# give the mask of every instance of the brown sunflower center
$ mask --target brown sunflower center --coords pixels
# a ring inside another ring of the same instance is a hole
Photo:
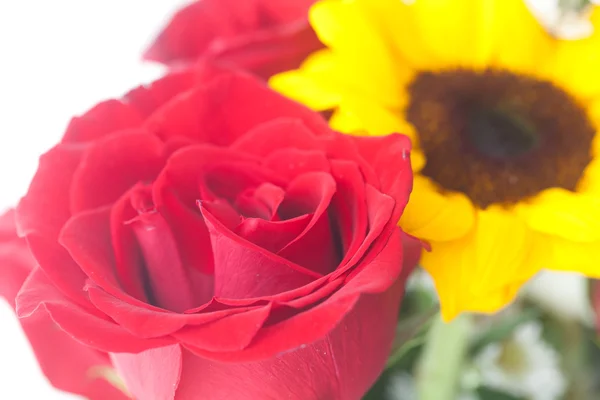
[[[567,93],[550,82],[499,70],[474,71],[458,69],[439,72],[422,72],[416,76],[409,88],[410,102],[406,112],[407,120],[415,127],[419,137],[419,144],[427,159],[422,174],[430,178],[444,189],[464,193],[478,206],[484,208],[494,203],[512,204],[532,196],[547,188],[555,187],[574,190],[591,158],[591,144],[595,131],[584,109]]]

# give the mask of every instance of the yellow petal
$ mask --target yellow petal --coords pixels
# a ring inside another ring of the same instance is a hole
[[[334,56],[328,49],[311,54],[300,69],[284,72],[276,75],[270,78],[269,84],[272,88],[288,97],[300,102],[315,110],[324,110],[333,108],[338,105],[342,96],[342,91],[347,90],[347,85],[339,76],[337,72],[338,66]]]
[[[543,260],[534,258],[540,248],[535,236],[520,219],[509,212],[495,208],[490,208],[479,212],[475,226],[469,234],[458,240],[445,242],[432,242],[432,251],[423,255],[422,266],[432,275],[440,298],[442,315],[446,321],[465,311],[490,313],[496,311],[513,300],[520,286],[534,275],[540,268],[540,264]]]
[[[397,117],[393,114],[382,108],[377,109],[373,106],[366,104],[364,109],[357,113],[357,107],[349,107],[347,102],[344,100],[339,108],[335,111],[330,120],[330,125],[333,129],[347,134],[367,136],[370,135],[380,135],[392,133],[400,133],[404,134],[410,138],[413,145],[413,149],[411,153],[411,165],[414,172],[420,171],[425,166],[425,158],[422,152],[418,150],[417,141],[412,126],[405,121]],[[366,112],[366,108],[372,109],[373,113]]]
[[[365,129],[363,122],[354,114],[349,110],[345,108],[337,108],[332,115],[330,119],[329,124],[331,128],[337,131],[348,134],[352,134],[364,136],[368,136],[368,132]]]
[[[593,125],[596,129],[596,133],[592,143],[592,149],[591,153],[594,158],[587,167],[581,180],[578,185],[577,190],[595,196],[600,196],[600,115],[600,97],[587,102],[587,111],[588,117]]]
[[[384,104],[393,106],[397,105],[398,91],[402,84],[400,80],[402,68],[398,68],[386,44],[382,34],[378,29],[378,25],[369,20],[368,15],[362,13],[356,2],[337,0],[326,0],[318,2],[310,9],[309,18],[321,41],[330,47],[332,51],[340,61],[337,72],[343,80],[355,89],[356,95],[366,95]]]
[[[340,104],[340,108],[346,112],[355,116],[357,120],[361,121],[362,127],[368,131],[370,135],[378,136],[393,133],[401,133],[410,137],[413,144],[416,144],[417,138],[413,126],[404,119],[404,112],[385,107],[375,102],[359,98],[360,97],[345,97]]]
[[[594,138],[593,144],[593,155],[596,157],[600,157],[600,97],[593,100],[594,101],[589,101],[587,108],[588,113],[588,117],[596,129],[596,134]]]
[[[576,242],[557,237],[547,236],[545,239],[547,243],[546,250],[551,253],[551,259],[545,267],[552,270],[563,271],[576,272],[592,278],[600,279],[600,241],[594,242]]]
[[[592,242],[600,240],[600,197],[584,193],[577,193],[557,188],[552,188],[542,192],[529,201],[518,204],[515,208],[516,213],[533,229],[539,232],[560,237],[574,241]]]
[[[579,98],[587,98],[600,95],[600,81],[598,78],[598,71],[600,71],[600,24],[596,24],[594,33],[588,38],[577,40],[566,40],[556,41],[555,50],[552,58],[544,63],[544,69],[548,71],[547,74],[569,92],[576,95]]]
[[[600,196],[600,158],[595,158],[585,169],[583,177],[579,183],[577,190],[583,194],[594,196]]]
[[[389,26],[395,28],[394,38],[399,50],[408,59],[414,59],[413,55],[408,53],[427,53],[425,65],[417,64],[417,66],[428,69],[432,67],[430,59],[435,61],[437,67],[480,67],[486,65],[489,61],[492,49],[493,24],[495,1],[465,0],[416,0],[412,2],[395,1],[395,2],[402,5],[401,9],[396,5],[396,14],[392,11],[394,7],[388,6],[389,12],[380,11],[392,18],[403,18],[402,22],[397,20],[388,22]],[[420,48],[415,48],[415,38],[418,38]],[[370,1],[374,3],[386,3],[386,1]],[[412,28],[412,32],[407,32],[407,28]]]
[[[492,64],[499,68],[506,68],[513,71],[532,74],[537,76],[540,68],[553,53],[555,41],[539,23],[527,7],[524,0],[493,0],[496,5],[494,12],[494,31]]]
[[[413,188],[408,204],[400,221],[400,225],[407,233],[428,241],[451,241],[466,235],[473,227],[475,219],[475,208],[465,195],[458,193],[441,194],[430,180],[422,176],[417,175],[414,179]]]

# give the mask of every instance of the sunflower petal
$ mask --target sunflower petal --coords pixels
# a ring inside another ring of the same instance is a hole
[[[595,31],[590,37],[578,40],[564,40],[556,42],[555,49],[552,59],[545,63],[548,74],[553,80],[578,97],[584,99],[600,95],[600,81],[597,77],[600,70],[600,23],[596,23],[594,27]]]
[[[491,208],[478,212],[476,225],[470,234],[458,240],[447,242],[432,242],[432,251],[423,255],[422,265],[433,277],[440,299],[443,319],[450,320],[463,311],[482,312],[487,313],[496,311],[513,300],[520,286],[536,273],[542,260],[534,258],[532,254],[537,253],[536,237],[523,222],[510,213],[500,209]]]
[[[518,204],[515,208],[516,213],[521,216],[531,228],[539,232],[564,238],[572,241],[591,242],[600,240],[600,197],[584,193],[577,193],[557,188],[553,188],[544,191],[531,200]]]
[[[368,94],[371,98],[390,105],[397,99],[397,88],[401,87],[399,69],[390,53],[389,49],[381,38],[381,34],[378,30],[378,24],[373,23],[361,10],[357,2],[350,2],[338,0],[325,0],[316,3],[310,10],[309,17],[312,25],[322,42],[328,46],[340,61],[337,72],[360,93]]]
[[[600,241],[594,242],[575,242],[554,236],[545,238],[548,251],[551,251],[551,258],[546,267],[553,270],[561,271],[576,272],[592,278],[600,279],[600,267],[598,263],[600,259]]]
[[[394,1],[403,8],[396,13],[392,15],[393,7],[388,5],[389,13],[390,17],[407,19],[404,24],[398,22],[388,25],[404,30],[411,27],[415,30],[410,35],[405,32],[394,32],[393,36],[397,43],[398,47],[408,58],[412,58],[406,51],[421,53],[425,51],[429,53],[427,59],[436,61],[438,67],[480,67],[486,65],[490,58],[492,50],[493,24],[495,1],[465,0],[439,0],[433,1],[417,0],[413,2]],[[413,45],[416,36],[421,42],[421,49],[415,49]],[[417,65],[421,67],[431,67],[430,61],[426,61],[426,65]]]
[[[301,68],[301,69],[289,71],[278,74],[270,78],[269,83],[271,87],[284,95],[302,103],[315,110],[324,110],[333,108],[339,104],[343,92],[347,90],[347,85],[344,81],[339,79],[339,76],[336,71],[337,67],[334,55],[328,50],[322,50],[310,55]]]
[[[393,133],[401,133],[409,137],[413,145],[413,150],[411,154],[411,163],[413,171],[417,172],[421,170],[425,164],[425,158],[422,152],[418,150],[418,141],[413,126],[401,117],[402,113],[399,111],[393,112],[388,109],[373,102],[366,101],[353,97],[343,98],[340,104],[339,109],[335,112],[330,121],[332,128],[345,133],[381,136]]]
[[[415,176],[411,196],[400,222],[401,227],[408,233],[423,240],[444,242],[461,238],[471,231],[475,222],[475,208],[465,195],[458,193],[441,194],[430,180],[422,176]]]
[[[553,54],[555,41],[538,22],[522,0],[493,0],[496,5],[494,12],[494,36],[492,65],[498,68],[507,68],[513,71],[537,75],[540,68]]]

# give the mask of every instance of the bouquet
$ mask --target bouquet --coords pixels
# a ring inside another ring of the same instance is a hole
[[[144,60],[164,64],[164,76],[113,99],[104,100],[70,122],[60,141],[40,157],[38,169],[21,201],[0,218],[0,295],[12,305],[45,375],[56,388],[92,399],[187,400],[382,400],[527,400],[592,399],[600,395],[597,370],[600,360],[596,329],[600,292],[593,279],[600,277],[600,78],[600,10],[584,1],[561,2],[560,7],[542,9],[542,2],[515,0],[287,0],[196,0],[175,13],[144,54]],[[570,281],[580,286],[586,309],[577,315],[563,312],[568,299],[558,298]]]

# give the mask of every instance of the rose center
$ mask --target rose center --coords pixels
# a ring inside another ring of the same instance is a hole
[[[436,72],[420,72],[408,88],[410,98],[405,117],[415,128],[419,137],[419,145],[426,158],[426,164],[421,173],[434,181],[444,190],[464,193],[479,207],[484,208],[492,204],[513,204],[533,196],[546,189],[556,187],[574,191],[591,159],[591,145],[595,132],[586,112],[572,96],[550,82],[501,70],[475,71],[458,69]]]

